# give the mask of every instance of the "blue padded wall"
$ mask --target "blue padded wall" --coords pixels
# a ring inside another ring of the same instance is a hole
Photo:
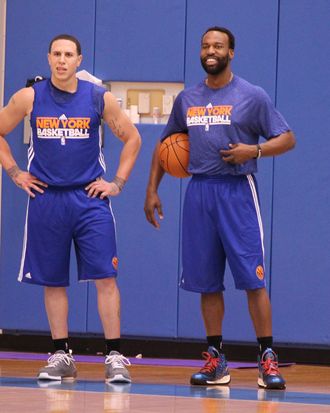
[[[49,75],[47,57],[49,40],[64,31],[77,36],[81,42],[84,56],[83,68],[92,72],[93,60],[94,32],[94,19],[95,1],[85,0],[79,2],[79,8],[74,0],[61,0],[54,3],[37,0],[22,2],[18,0],[11,0],[7,5],[7,14],[5,86],[5,104],[15,91],[25,86],[26,79],[38,74]],[[44,309],[42,288],[20,284],[16,281],[20,263],[26,204],[26,196],[4,174],[2,188],[2,242],[0,268],[0,327],[10,329],[33,330],[39,331],[48,330],[48,324]],[[69,289],[70,299],[70,316],[69,320],[71,331],[84,332],[86,327],[87,284],[75,285]],[[23,145],[23,126],[21,123],[8,137],[14,156],[21,168],[25,168],[27,163],[27,145]],[[75,264],[72,260],[72,279],[75,280]],[[20,27],[24,21],[24,28]]]
[[[177,310],[179,243],[178,237],[180,212],[180,180],[166,176],[161,185],[159,193],[164,206],[164,219],[161,223],[161,227],[158,231],[146,221],[143,209],[145,196],[145,189],[148,181],[150,164],[156,141],[161,133],[163,125],[140,125],[139,130],[143,139],[143,145],[137,162],[126,186],[120,196],[111,199],[117,225],[118,254],[119,260],[118,283],[121,292],[122,312],[122,333],[128,335],[139,335],[163,337],[176,337],[177,331]],[[106,133],[105,146],[106,158],[110,167],[107,175],[109,179],[114,176],[122,146],[121,142],[110,133]],[[94,305],[88,307],[88,332],[101,332],[101,325]],[[93,287],[90,291],[90,302],[94,303],[96,294]]]
[[[187,34],[186,38],[185,83],[188,86],[199,82],[205,75],[199,60],[201,36],[207,28],[214,26],[221,26],[228,27],[234,34],[237,40],[235,50],[236,56],[233,61],[232,66],[235,73],[245,78],[252,83],[255,83],[265,88],[272,97],[275,90],[276,66],[276,50],[278,7],[278,0],[252,0],[248,1],[240,0],[209,0],[206,7],[198,0],[188,0],[187,5]]]
[[[273,250],[273,283],[274,326],[278,334],[279,340],[283,342],[312,343],[330,345],[330,325],[329,321],[330,305],[330,284],[329,280],[330,268],[330,226],[329,215],[330,193],[329,187],[330,177],[329,159],[330,155],[329,129],[330,105],[329,71],[330,63],[329,37],[330,33],[330,3],[326,0],[319,0],[315,3],[307,0],[298,0],[290,2],[281,1],[278,86],[278,106],[285,114],[297,136],[297,148],[288,156],[276,159],[275,166]]]
[[[93,69],[94,27],[95,0],[85,0],[79,1],[79,8],[75,0],[60,0],[56,2],[50,2],[42,0],[28,0],[23,2],[19,0],[11,0],[7,2],[6,63],[5,95],[7,100],[9,96],[24,85],[27,78],[34,74],[48,75],[49,71],[47,57],[49,41],[55,36],[64,32],[75,36],[80,40],[84,59],[82,66],[91,73]],[[24,23],[24,27],[20,26]]]
[[[227,27],[234,33],[236,40],[235,55],[232,65],[235,74],[261,86],[266,90],[274,101],[275,96],[277,34],[277,1],[267,2],[256,0],[249,2],[226,0],[214,0],[209,2],[207,7],[201,7],[199,0],[190,0],[187,8],[186,61],[186,84],[190,85],[199,82],[206,76],[201,66],[199,56],[202,33],[209,27],[217,25]],[[253,341],[255,336],[248,312],[245,292],[235,290],[231,274],[227,267],[225,278],[226,290],[225,294],[226,312],[223,328],[224,339],[234,341]],[[267,280],[269,288],[270,282],[271,227],[273,159],[262,159],[259,163],[259,172],[257,176],[259,189],[265,236],[265,252]],[[200,299],[199,294],[180,291],[179,298],[178,336],[200,338],[205,336],[204,328],[200,314]],[[242,24],[242,16],[244,16],[244,24]],[[258,9],[258,15],[254,11]]]
[[[26,79],[37,74],[48,75],[47,52],[49,40],[60,31],[69,31],[81,40],[84,58],[82,67],[101,78],[117,81],[184,81],[188,87],[205,77],[199,61],[201,34],[211,25],[227,26],[236,34],[237,44],[233,66],[234,73],[261,86],[267,91],[296,133],[299,144],[293,152],[274,159],[261,159],[258,178],[265,234],[267,278],[273,305],[274,337],[277,342],[330,345],[330,325],[325,314],[329,314],[329,288],[330,259],[327,250],[330,243],[330,231],[328,207],[330,200],[328,185],[330,179],[328,129],[330,98],[328,74],[330,59],[328,40],[329,36],[330,4],[328,0],[286,0],[210,0],[206,7],[198,0],[171,0],[162,3],[157,0],[81,0],[78,8],[75,0],[60,0],[54,3],[41,0],[9,0],[7,6],[5,104],[14,91],[24,86]],[[200,314],[199,295],[177,289],[180,270],[180,215],[183,196],[187,181],[165,176],[159,191],[163,204],[165,218],[159,231],[154,229],[144,220],[143,205],[152,151],[163,125],[139,125],[143,141],[141,154],[127,186],[120,197],[113,199],[113,207],[117,222],[118,248],[120,263],[118,280],[122,297],[122,333],[128,335],[191,338],[203,338],[205,334]],[[4,174],[2,188],[2,226],[0,260],[0,328],[39,331],[48,330],[41,288],[19,284],[16,280],[19,268],[27,197]],[[70,331],[97,333],[102,331],[96,309],[95,286],[86,284],[76,285],[76,263],[72,257],[72,286],[70,290]],[[226,270],[226,315],[224,325],[224,339],[234,341],[254,341],[254,333],[248,314],[245,293],[234,289],[230,271]],[[22,143],[23,128],[20,124],[8,138],[15,157],[21,167],[25,166],[27,146]],[[107,178],[113,177],[121,145],[108,130],[105,142],[105,155],[110,164]]]
[[[163,2],[156,0],[140,0],[135,2],[130,0],[97,0],[97,16],[95,54],[95,73],[99,78],[117,81],[166,81],[170,82],[183,81],[183,76],[185,20],[185,0],[174,0]]]

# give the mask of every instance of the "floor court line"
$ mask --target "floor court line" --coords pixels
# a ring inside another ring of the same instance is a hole
[[[132,365],[140,365],[163,366],[173,366],[177,367],[181,366],[194,367],[201,367],[205,364],[205,360],[181,359],[169,359],[128,357]],[[0,351],[0,359],[23,360],[45,360],[46,358],[45,354],[35,353],[10,352]],[[78,355],[74,354],[75,361],[89,363],[104,363],[104,356],[82,355]],[[228,361],[228,367],[231,369],[253,368],[257,368],[257,362],[238,362]],[[279,363],[279,367],[285,367],[293,365],[295,363]]]
[[[199,386],[179,385],[157,384],[143,384],[139,383],[123,384],[107,384],[103,381],[79,380],[73,383],[67,382],[62,383],[60,382],[40,381],[30,378],[0,377],[0,387],[21,388],[39,388],[62,390],[67,390],[79,392],[116,393],[138,395],[146,395],[169,396],[192,398],[205,398],[233,400],[262,401],[281,403],[291,403],[330,406],[330,394],[322,393],[293,392],[289,391],[256,389],[231,388],[228,386],[211,386],[207,387]]]

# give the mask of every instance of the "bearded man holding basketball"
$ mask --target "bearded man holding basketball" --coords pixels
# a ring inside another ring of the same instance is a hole
[[[285,382],[278,369],[278,358],[273,349],[271,306],[265,283],[263,235],[256,181],[253,174],[257,171],[257,160],[262,157],[279,155],[295,147],[295,138],[284,118],[275,108],[265,91],[232,73],[230,61],[234,58],[235,38],[228,29],[221,27],[211,27],[202,35],[200,59],[207,76],[204,81],[181,92],[176,99],[168,122],[159,141],[176,132],[188,133],[190,144],[190,158],[188,170],[192,175],[186,191],[183,210],[182,255],[183,269],[180,284],[181,288],[201,294],[201,308],[207,336],[208,350],[205,354],[206,364],[202,369],[191,377],[191,385],[229,384],[230,376],[222,343],[222,323],[224,315],[223,281],[226,259],[230,267],[237,289],[246,290],[249,310],[259,345],[258,363],[259,369],[258,386],[269,389],[285,389]],[[159,223],[155,216],[155,210],[163,218],[162,206],[157,191],[164,173],[158,161],[158,142],[153,156],[145,203],[146,219],[158,229]],[[267,140],[259,145],[259,136]]]

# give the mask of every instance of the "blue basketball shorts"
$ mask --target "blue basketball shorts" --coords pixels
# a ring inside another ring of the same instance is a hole
[[[224,291],[224,275],[226,262],[228,262],[237,289],[251,290],[265,287],[263,231],[255,178],[251,175],[236,176],[226,175],[214,176],[196,175],[191,178],[186,191],[183,210],[182,247],[182,264],[183,268],[180,285],[183,289],[196,292],[205,293]]]
[[[75,248],[79,281],[102,279],[116,276],[118,261],[117,257],[115,223],[109,199],[88,198],[87,193],[82,187],[76,188],[60,188],[48,187],[43,194],[37,194],[35,198],[29,198],[26,217],[21,266],[18,280],[27,283],[58,287],[69,285],[70,256],[71,247],[73,242]]]

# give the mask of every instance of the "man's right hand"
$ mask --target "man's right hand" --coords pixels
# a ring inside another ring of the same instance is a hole
[[[21,171],[18,167],[14,167],[7,170],[8,175],[12,178],[13,182],[20,188],[24,190],[27,194],[33,198],[35,197],[35,193],[31,191],[33,190],[41,194],[45,193],[42,187],[48,188],[47,184],[41,181],[27,171]],[[13,168],[17,168],[14,171]]]
[[[155,216],[155,211],[156,209],[160,220],[164,219],[163,218],[163,215],[161,202],[157,192],[147,192],[146,198],[145,200],[144,209],[147,221],[151,224],[156,228],[158,229],[160,228],[160,224],[157,220]]]

